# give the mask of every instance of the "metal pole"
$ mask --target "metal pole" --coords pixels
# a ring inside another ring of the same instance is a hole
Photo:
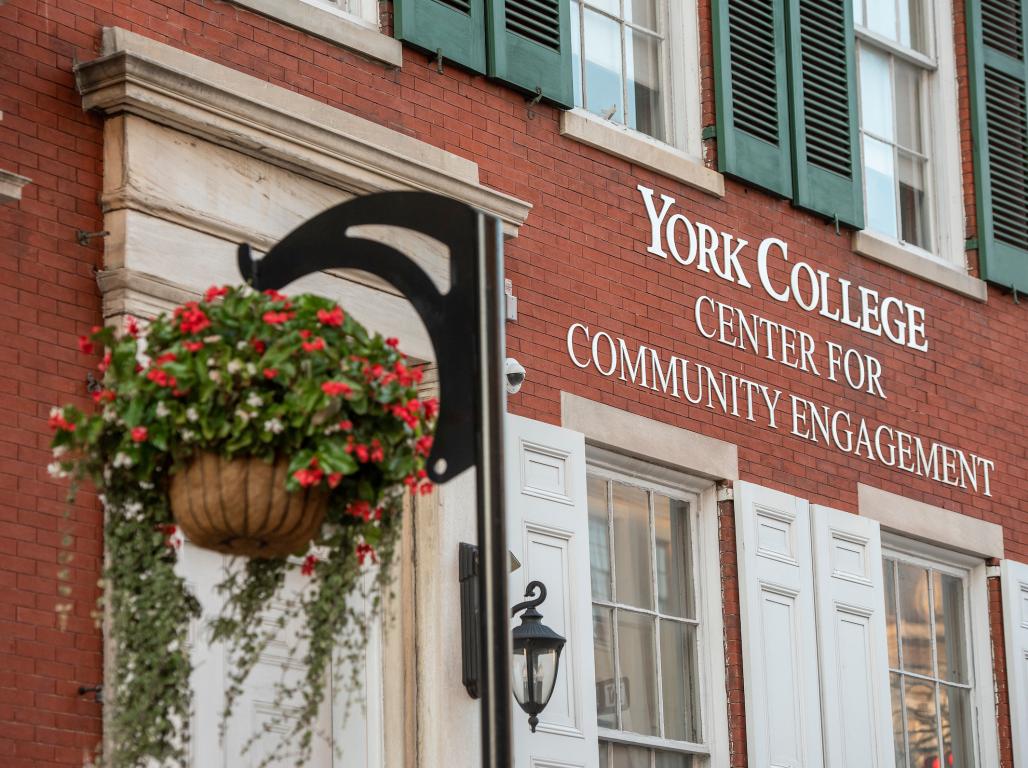
[[[512,764],[511,743],[512,720],[510,670],[511,658],[507,589],[508,565],[506,536],[503,449],[503,426],[506,394],[503,377],[504,341],[502,225],[495,217],[479,214],[478,246],[476,250],[478,347],[477,393],[478,425],[476,452],[477,525],[481,560],[480,601],[482,616],[480,639],[483,660],[481,726],[483,768],[510,768]]]

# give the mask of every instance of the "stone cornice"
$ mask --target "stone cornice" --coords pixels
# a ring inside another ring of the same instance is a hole
[[[2,203],[21,200],[21,191],[24,186],[30,183],[30,179],[12,172],[6,171],[0,168],[0,203]]]
[[[110,115],[129,113],[195,135],[357,194],[402,189],[433,191],[458,199],[502,219],[507,233],[513,236],[532,208],[529,203],[480,185],[476,163],[373,122],[197,56],[121,29],[105,28],[101,58],[76,65],[75,73],[84,108]]]

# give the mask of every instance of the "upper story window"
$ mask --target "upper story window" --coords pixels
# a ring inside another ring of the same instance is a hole
[[[969,768],[978,764],[973,725],[974,697],[968,602],[968,572],[945,563],[901,552],[885,552],[884,557],[884,583],[896,766],[939,766]]]
[[[665,118],[667,93],[666,61],[668,54],[666,40],[668,23],[666,10],[660,0],[571,0],[571,19],[575,104],[603,118],[663,141],[669,136]]]
[[[340,12],[370,25],[378,26],[377,9],[378,0],[300,0],[304,2],[319,7]]]
[[[590,547],[592,577],[593,629],[601,768],[689,768],[706,764],[707,746],[702,710],[703,677],[698,654],[704,628],[698,603],[695,529],[698,501],[696,496],[590,467],[588,482]]]
[[[932,149],[926,116],[933,113],[935,119],[956,119],[956,115],[941,115],[929,111],[928,84],[936,69],[932,48],[930,14],[919,0],[855,0],[854,15],[858,38],[858,64],[860,96],[860,124],[864,169],[866,217],[867,228],[901,242],[933,252],[931,195]]]

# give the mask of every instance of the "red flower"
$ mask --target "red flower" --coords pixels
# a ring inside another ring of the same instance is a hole
[[[228,286],[223,286],[219,287],[213,285],[208,288],[203,297],[205,302],[209,303],[220,297],[227,295],[228,291],[229,291]]]
[[[308,339],[311,335],[311,331],[307,329],[302,329],[298,332],[301,339]]]
[[[186,350],[194,353],[198,351],[204,347],[204,343],[201,341],[186,341],[183,345]]]
[[[374,548],[363,541],[356,546],[356,553],[360,565],[364,565],[366,559],[370,556],[372,563],[377,563],[378,561]]]
[[[329,487],[333,489],[339,485],[343,478],[343,473],[339,472],[335,472],[328,475],[327,480]]]
[[[102,402],[111,402],[115,400],[115,392],[111,390],[101,390],[93,393],[94,402],[98,404]]]
[[[354,447],[354,452],[356,453],[358,460],[362,463],[367,463],[369,460],[369,452],[367,446],[360,444],[356,444]]]
[[[62,412],[58,411],[49,416],[48,424],[51,429],[61,429],[70,432],[74,432],[76,428],[75,424],[70,422],[65,419]]]
[[[139,330],[138,322],[133,316],[127,315],[125,319],[125,330],[128,335],[134,338],[138,336]]]
[[[438,400],[434,398],[428,398],[422,404],[426,419],[430,420],[435,417],[439,410]]]
[[[177,358],[174,352],[168,352],[157,357],[154,363],[156,365],[162,365],[168,362],[176,361]]]
[[[134,442],[139,443],[144,442],[148,437],[148,429],[144,426],[138,426],[131,429],[131,438]]]
[[[385,344],[393,348],[397,348],[399,344],[399,340],[394,337],[390,337],[385,340]]]
[[[290,320],[294,315],[294,313],[284,311],[278,312],[272,311],[268,311],[263,314],[262,318],[265,323],[271,325],[275,325],[284,323]]]
[[[163,369],[155,368],[151,368],[147,373],[147,379],[154,382],[161,387],[173,388],[177,386],[177,381],[175,377],[169,375]]]
[[[288,301],[288,297],[284,295],[273,289],[268,289],[262,292],[274,301]]]
[[[368,522],[372,516],[372,510],[369,502],[362,500],[358,500],[348,504],[346,511],[351,516],[362,519],[364,522]]]
[[[337,327],[341,326],[344,320],[344,314],[342,310],[339,306],[335,306],[332,310],[326,310],[320,309],[316,312],[318,322],[323,325]]]
[[[370,460],[373,462],[380,462],[384,460],[384,453],[381,445],[379,439],[373,439],[371,445],[372,445],[372,449],[370,453]]]
[[[159,529],[166,537],[165,545],[173,550],[177,550],[181,545],[181,539],[176,538],[177,526],[173,524],[165,524],[158,527]]]
[[[85,354],[93,354],[95,347],[92,341],[87,336],[80,336],[78,342],[80,351]]]
[[[263,355],[266,349],[266,345],[264,341],[256,338],[251,341],[252,346],[258,354]]]
[[[273,368],[265,368],[263,371],[263,375],[266,379],[271,380],[277,377],[278,373],[278,370]]]
[[[195,334],[205,329],[210,326],[210,320],[204,312],[199,306],[197,302],[190,302],[176,309],[173,316],[180,321],[179,329],[182,333],[189,334]]]
[[[322,391],[327,395],[331,397],[342,396],[349,396],[352,392],[352,388],[347,384],[343,382],[329,381],[323,383],[321,387]]]
[[[365,378],[369,380],[381,378],[384,372],[383,366],[379,364],[376,364],[372,366],[365,366],[364,373]]]
[[[112,360],[112,356],[110,352],[107,352],[97,367],[101,373],[106,372],[110,365]]]
[[[348,431],[352,430],[353,426],[352,422],[349,420],[340,421],[338,425],[340,430],[344,431]]]
[[[317,458],[312,458],[309,468],[300,469],[294,472],[293,476],[299,483],[302,487],[309,487],[318,484],[324,476],[324,472],[318,466]]]
[[[305,341],[300,343],[305,352],[321,351],[325,349],[325,343],[323,338],[319,337],[310,342]]]
[[[305,559],[301,568],[301,574],[308,577],[312,576],[315,570],[315,566],[320,560],[314,555],[310,553]]]
[[[415,449],[417,453],[426,457],[430,454],[433,443],[433,436],[427,435],[422,437],[418,438],[415,445]]]

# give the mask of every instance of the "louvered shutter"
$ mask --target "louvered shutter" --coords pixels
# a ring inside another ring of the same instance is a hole
[[[441,53],[444,60],[457,63],[480,73],[486,72],[486,39],[485,0],[394,0],[394,33],[396,37],[431,53]]]
[[[783,196],[792,197],[791,141],[786,46],[785,0],[713,0],[718,157],[720,170]]]
[[[574,105],[570,34],[570,3],[565,0],[490,0],[487,9],[487,25],[489,30],[488,71],[490,75],[568,109]]]
[[[795,204],[857,228],[864,227],[862,178],[858,142],[854,40],[852,5],[848,0],[789,0],[789,45]]]
[[[967,22],[969,41],[979,257],[982,277],[990,281],[1028,292],[1028,116],[1025,18],[1028,14],[1028,0],[970,0],[967,5]]]

